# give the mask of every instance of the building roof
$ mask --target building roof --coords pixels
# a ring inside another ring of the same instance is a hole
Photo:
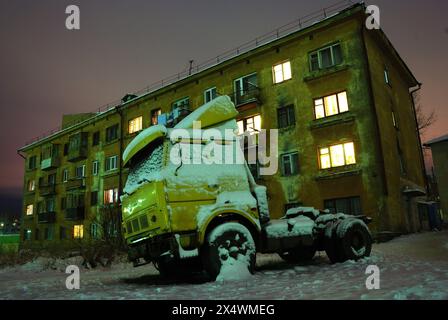
[[[423,144],[426,146],[430,146],[434,144],[446,141],[448,141],[448,134],[441,136],[437,138],[435,138]]]

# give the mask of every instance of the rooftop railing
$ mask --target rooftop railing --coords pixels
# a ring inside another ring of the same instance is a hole
[[[189,77],[216,65],[231,59],[239,55],[278,39],[305,28],[334,15],[341,11],[350,7],[357,3],[350,0],[343,0],[290,22],[269,32],[230,50],[224,52],[219,55],[184,70],[176,74],[151,84],[132,94],[138,97],[150,93]],[[35,142],[48,137],[62,130],[61,125],[40,135],[26,142],[25,146],[29,145]],[[93,111],[98,114],[106,112],[122,104],[122,100],[116,100],[100,107]],[[87,119],[82,119],[65,125],[65,129],[77,125]]]

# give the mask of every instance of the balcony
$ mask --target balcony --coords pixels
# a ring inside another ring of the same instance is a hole
[[[54,223],[56,219],[56,213],[52,211],[47,211],[49,212],[44,212],[38,213],[38,223]]]
[[[234,103],[236,107],[241,107],[248,104],[252,103],[259,104],[261,103],[260,98],[260,89],[256,86],[252,85],[247,89],[242,91],[238,91],[234,93],[231,95],[233,103]]]
[[[45,185],[40,185],[39,187],[40,195],[43,196],[51,196],[57,193],[56,192],[55,184],[47,184]]]
[[[85,214],[85,207],[83,206],[77,206],[79,207],[71,208],[66,208],[65,211],[65,219],[71,221],[75,221],[84,220]]]
[[[66,182],[66,190],[82,189],[85,188],[86,183],[85,178],[78,178],[74,179],[71,179]]]
[[[81,132],[74,135],[70,136],[69,141],[69,148],[67,157],[67,161],[74,162],[87,158],[88,151],[87,147],[87,143],[88,133],[84,132]]]
[[[57,168],[60,164],[59,157],[53,156],[45,159],[42,159],[41,164],[41,170],[49,170]]]

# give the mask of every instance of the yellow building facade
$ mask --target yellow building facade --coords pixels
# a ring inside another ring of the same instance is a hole
[[[139,131],[152,125],[174,110],[188,113],[217,95],[228,94],[239,110],[238,125],[241,131],[256,131],[260,129],[278,129],[278,172],[271,176],[258,176],[258,183],[267,185],[271,216],[276,219],[282,216],[287,208],[300,205],[357,215],[363,214],[373,218],[372,231],[412,232],[420,229],[416,206],[418,197],[424,195],[425,183],[423,164],[411,89],[420,85],[381,30],[368,30],[365,26],[365,6],[357,4],[321,21],[209,67],[161,88],[138,96],[127,96],[115,107],[100,113],[66,117],[61,131],[22,147],[19,151],[25,158],[23,217],[21,238],[23,247],[59,245],[74,238],[90,238],[96,236],[95,218],[101,206],[119,202],[119,196],[126,180],[126,170],[121,168],[121,153]],[[257,176],[257,167],[253,166],[253,171]]]

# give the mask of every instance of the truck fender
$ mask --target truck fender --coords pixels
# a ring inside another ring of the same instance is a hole
[[[247,226],[252,233],[255,232],[257,233],[253,235],[256,243],[261,230],[260,224],[258,220],[245,211],[234,208],[222,208],[211,212],[207,219],[201,223],[198,227],[198,242],[200,247],[204,243],[207,232],[210,232],[209,227],[213,226],[214,222],[218,220],[222,221],[239,220],[243,222],[246,222]]]

